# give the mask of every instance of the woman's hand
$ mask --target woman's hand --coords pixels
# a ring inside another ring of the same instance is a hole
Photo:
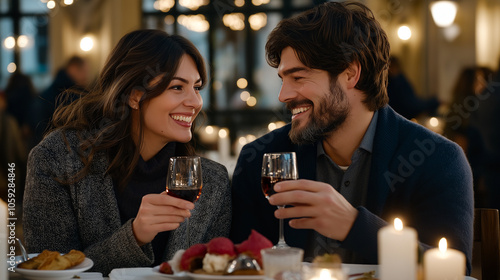
[[[152,241],[156,235],[160,232],[173,230],[179,227],[182,222],[187,218],[191,216],[190,210],[194,209],[194,204],[188,201],[170,196],[164,192],[160,194],[148,194],[143,197],[137,216],[134,220],[132,226],[134,235],[139,245],[141,246]]]
[[[269,202],[274,206],[291,205],[296,207],[283,208],[279,209],[275,212],[276,218],[283,219],[292,218],[289,224],[292,228],[301,229],[312,229],[329,238],[343,241],[349,232],[357,216],[358,212],[346,199],[331,186],[325,183],[308,180],[290,180],[277,183],[274,188],[277,193],[271,196]]]

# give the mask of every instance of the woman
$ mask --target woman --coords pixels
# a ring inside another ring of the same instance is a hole
[[[179,249],[186,248],[186,218],[190,217],[191,242],[206,242],[214,237],[228,235],[231,214],[229,181],[227,171],[223,166],[202,158],[203,180],[204,184],[201,197],[196,204],[169,196],[164,192],[168,161],[171,156],[192,155],[192,124],[202,107],[202,99],[198,91],[207,83],[203,59],[193,44],[182,37],[155,30],[139,30],[125,35],[112,52],[93,90],[76,101],[56,111],[53,120],[54,130],[30,153],[24,207],[24,233],[29,252],[40,252],[45,249],[67,252],[71,249],[80,249],[95,263],[92,269],[107,275],[113,268],[157,265],[170,258]]]

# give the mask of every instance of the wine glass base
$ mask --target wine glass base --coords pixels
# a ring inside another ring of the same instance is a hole
[[[274,249],[281,249],[290,248],[290,246],[289,246],[285,243],[279,243],[275,245],[271,248]]]

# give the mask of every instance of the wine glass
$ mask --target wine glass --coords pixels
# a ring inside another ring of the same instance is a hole
[[[179,157],[174,157],[170,158],[169,167],[167,175],[166,190],[168,195],[178,198],[193,202],[193,203],[197,201],[201,194],[203,182],[202,181],[201,158],[197,156],[181,156]],[[187,248],[191,246],[189,230],[189,216],[186,220],[187,242]]]
[[[265,153],[263,157],[261,180],[262,189],[264,194],[267,199],[272,195],[276,193],[274,190],[274,185],[280,181],[291,180],[296,180],[298,176],[295,152],[287,152],[283,153]],[[283,228],[283,219],[279,219],[279,242],[272,248],[285,248],[290,247],[285,243]],[[278,209],[284,207],[284,206],[278,206]]]

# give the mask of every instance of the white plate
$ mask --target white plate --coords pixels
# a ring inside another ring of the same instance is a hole
[[[189,273],[188,271],[187,275],[191,277],[192,279],[197,280],[215,280],[219,279],[220,280],[260,280],[265,278],[265,276],[263,275],[213,275],[203,274]]]
[[[60,280],[65,279],[70,279],[77,274],[78,274],[89,269],[93,266],[93,262],[90,258],[86,258],[83,262],[78,265],[68,269],[64,270],[37,270],[17,268],[15,269],[16,273],[22,274],[24,278],[29,279],[37,280],[48,279],[56,279]]]
[[[7,267],[17,267],[18,264],[22,262],[23,262],[23,257],[19,255],[20,256],[16,256],[11,259],[9,256],[7,259]],[[28,257],[31,258],[32,258],[38,255],[39,254],[28,254]]]
[[[155,267],[154,266],[153,271],[158,275],[160,275],[164,277],[172,279],[185,280],[189,280],[192,278],[188,276],[186,272],[182,272],[175,274],[169,274],[161,273],[159,270],[160,265],[159,267],[159,265]]]

